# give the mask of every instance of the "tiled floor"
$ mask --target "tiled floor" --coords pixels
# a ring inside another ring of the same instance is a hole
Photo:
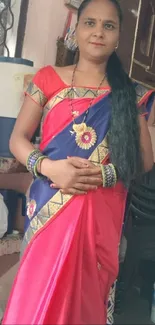
[[[0,257],[0,280],[1,282],[1,277],[5,274],[6,270],[9,270],[10,269],[18,262],[19,258],[19,253],[13,253],[15,254],[5,255]]]

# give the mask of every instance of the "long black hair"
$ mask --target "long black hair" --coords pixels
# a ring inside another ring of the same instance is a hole
[[[138,112],[136,100],[136,93],[135,88],[131,80],[127,74],[124,70],[120,60],[115,52],[113,52],[108,61],[107,66],[107,78],[112,90],[111,93],[112,110],[112,114],[110,124],[109,135],[108,139],[109,143],[110,157],[111,161],[117,169],[120,178],[127,187],[129,186],[132,179],[142,172],[142,161],[140,141],[140,134],[138,118]],[[114,4],[117,10],[121,28],[123,16],[122,13],[121,8],[117,0],[109,0]],[[93,0],[84,0],[81,5],[78,11],[78,22],[83,11],[88,5]]]

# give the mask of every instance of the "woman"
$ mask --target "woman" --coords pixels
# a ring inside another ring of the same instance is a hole
[[[110,288],[116,279],[118,270],[118,249],[123,219],[127,188],[133,178],[142,172],[144,166],[145,171],[152,168],[153,160],[150,137],[143,114],[146,105],[150,104],[149,98],[152,92],[133,84],[124,71],[115,52],[118,45],[122,18],[121,10],[116,0],[84,0],[78,12],[78,22],[76,30],[77,42],[79,50],[79,60],[77,65],[63,68],[53,68],[49,66],[42,69],[37,73],[28,89],[26,98],[18,119],[10,141],[11,150],[20,162],[26,165],[35,177],[29,193],[27,216],[23,246],[24,253],[7,308],[3,324],[107,324],[107,307]],[[35,152],[30,140],[40,122],[42,117],[40,152]]]

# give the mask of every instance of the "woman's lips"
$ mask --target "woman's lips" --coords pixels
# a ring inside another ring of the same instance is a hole
[[[103,46],[101,47],[105,46],[105,44],[97,42],[90,42],[90,44],[97,46]]]

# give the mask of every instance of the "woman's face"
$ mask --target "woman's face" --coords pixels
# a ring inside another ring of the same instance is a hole
[[[83,11],[80,17],[76,30],[77,41],[81,57],[92,60],[101,61],[104,59],[108,59],[113,52],[117,46],[119,41],[120,27],[119,19],[117,10],[114,4],[109,0],[92,0],[88,5]]]

